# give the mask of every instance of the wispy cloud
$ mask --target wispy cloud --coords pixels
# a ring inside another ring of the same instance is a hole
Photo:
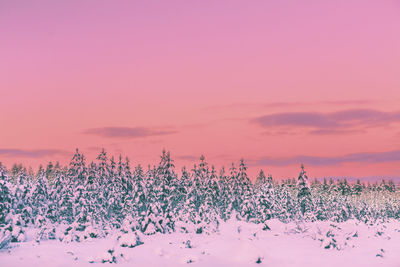
[[[88,129],[83,133],[88,134],[95,135],[103,137],[112,138],[139,138],[151,136],[157,136],[168,135],[173,134],[178,132],[174,130],[159,129],[155,129],[143,127],[101,127],[99,128],[94,128]]]
[[[364,106],[368,105],[375,104],[380,101],[374,100],[363,100],[348,100],[326,101],[317,101],[311,102],[303,101],[271,102],[243,102],[235,103],[224,105],[219,105],[209,106],[204,109],[211,110],[223,109],[240,108],[284,108],[293,107],[297,108],[314,106],[347,107],[351,106],[354,107]]]
[[[52,149],[38,149],[34,150],[16,149],[0,149],[0,155],[8,157],[20,157],[37,158],[62,154],[67,154],[67,152],[62,150]]]
[[[186,155],[183,155],[175,157],[180,160],[191,161],[195,161],[199,160],[200,156]]]
[[[263,127],[270,128],[278,127],[293,128],[305,128],[310,129],[310,133],[315,134],[338,134],[361,131],[366,128],[380,126],[385,126],[394,123],[400,122],[400,112],[386,112],[370,109],[349,109],[341,111],[328,113],[314,112],[298,112],[276,113],[262,116],[251,119],[251,122],[255,123]]]
[[[368,152],[348,154],[343,156],[325,157],[312,156],[300,155],[289,157],[276,158],[272,157],[266,157],[256,160],[249,161],[249,164],[255,166],[284,166],[303,163],[309,165],[320,166],[339,165],[345,163],[379,163],[400,161],[400,150],[392,150],[394,151],[380,152]]]

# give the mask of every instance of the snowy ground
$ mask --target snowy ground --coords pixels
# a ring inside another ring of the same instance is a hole
[[[185,266],[189,264],[193,266],[292,266],[364,266],[400,266],[400,222],[396,221],[371,225],[350,221],[341,224],[326,222],[299,224],[292,223],[286,224],[276,221],[269,221],[268,225],[272,230],[262,230],[262,226],[235,221],[222,224],[219,233],[209,235],[203,234],[185,234],[177,233],[164,235],[140,236],[144,244],[132,248],[122,247],[115,235],[90,241],[66,243],[54,240],[43,241],[39,244],[32,240],[22,243],[12,243],[11,247],[0,250],[0,266],[4,267],[23,266],[97,266],[105,264],[114,259],[119,266]]]

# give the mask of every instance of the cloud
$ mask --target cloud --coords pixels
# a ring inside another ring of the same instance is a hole
[[[195,161],[199,160],[200,156],[186,155],[183,155],[175,157],[180,160],[191,161]]]
[[[262,104],[262,106],[267,107],[275,107],[279,108],[286,107],[294,107],[292,106],[299,107],[306,106],[319,105],[340,106],[351,106],[366,105],[374,103],[378,102],[377,101],[367,100],[340,100],[336,101],[325,101],[305,102],[275,102]]]
[[[256,160],[250,161],[250,165],[257,166],[284,166],[303,163],[307,165],[319,166],[338,165],[345,163],[379,163],[400,161],[400,150],[392,150],[394,151],[380,152],[369,152],[348,154],[343,156],[327,157],[310,156],[302,155],[287,157],[280,158],[266,157]]]
[[[169,130],[161,130],[142,127],[102,127],[100,128],[94,128],[88,129],[83,133],[90,134],[110,138],[139,138],[151,136],[159,136],[172,134],[177,133],[177,131]]]
[[[362,131],[362,130],[370,127],[385,126],[393,123],[400,122],[400,112],[386,112],[369,109],[349,109],[341,111],[328,113],[314,112],[298,112],[276,113],[262,116],[251,119],[251,122],[255,123],[263,127],[268,128],[280,127],[287,128],[308,128],[312,134],[338,134]]]
[[[0,155],[6,156],[9,157],[20,157],[37,158],[49,156],[53,156],[59,154],[64,154],[68,153],[62,150],[52,149],[40,149],[34,150],[14,149],[0,149]]]
[[[245,108],[291,108],[295,107],[297,108],[301,107],[320,106],[342,106],[340,107],[349,106],[362,106],[374,104],[381,101],[373,100],[338,100],[336,101],[319,101],[309,102],[305,101],[289,102],[243,102],[235,103],[224,105],[219,105],[209,106],[204,109],[209,110],[230,109]]]

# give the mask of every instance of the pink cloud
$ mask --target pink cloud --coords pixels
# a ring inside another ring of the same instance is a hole
[[[385,112],[372,109],[350,109],[341,111],[328,113],[316,112],[299,112],[277,113],[262,116],[252,119],[251,121],[265,128],[283,127],[296,128],[304,128],[311,129],[311,134],[341,134],[359,132],[363,129],[379,126],[386,126],[391,124],[400,122],[400,112]]]
[[[6,149],[2,148],[4,149],[0,149],[0,155],[2,155],[8,157],[19,157],[34,158],[38,158],[57,155],[63,154],[61,155],[69,154],[65,151],[56,149],[38,149],[34,150],[16,149]]]
[[[103,137],[112,138],[138,138],[152,136],[170,135],[171,134],[177,133],[177,131],[171,130],[160,130],[143,127],[101,127],[99,128],[94,128],[88,129],[83,133],[88,134],[95,135]]]
[[[341,156],[324,157],[312,156],[301,155],[289,157],[276,158],[272,157],[265,157],[258,160],[249,161],[252,166],[283,166],[303,163],[309,165],[318,166],[322,166],[339,165],[345,163],[355,163],[353,162],[371,164],[378,163],[393,162],[400,161],[400,150],[392,150],[394,151],[380,152],[370,152],[354,153]]]

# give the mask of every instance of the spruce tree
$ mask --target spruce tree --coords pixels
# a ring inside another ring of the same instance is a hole
[[[11,210],[12,206],[12,200],[11,185],[8,181],[8,176],[6,170],[4,166],[0,165],[0,227],[4,226],[6,223],[6,219]]]
[[[302,163],[301,167],[301,171],[298,177],[297,184],[298,192],[297,196],[300,208],[301,213],[306,219],[310,219],[311,214],[313,209],[313,205],[311,193],[307,175],[304,169],[304,165]]]
[[[263,171],[261,170],[257,178],[259,181],[263,181],[259,186],[256,192],[257,206],[257,216],[258,222],[264,223],[265,221],[270,219],[273,217],[275,206],[275,201],[276,201],[275,197],[274,186],[273,181],[271,176],[268,176],[268,179],[266,179]]]
[[[239,213],[241,218],[247,222],[251,221],[255,219],[255,209],[254,202],[255,204],[253,188],[250,180],[247,174],[247,168],[245,164],[243,159],[241,159],[237,179],[237,184],[236,186],[240,187],[240,196],[238,199],[239,205]]]
[[[49,187],[47,178],[45,173],[42,169],[38,174],[36,183],[34,188],[33,189],[32,198],[33,216],[35,217],[39,215],[44,216],[46,217],[49,206]]]

